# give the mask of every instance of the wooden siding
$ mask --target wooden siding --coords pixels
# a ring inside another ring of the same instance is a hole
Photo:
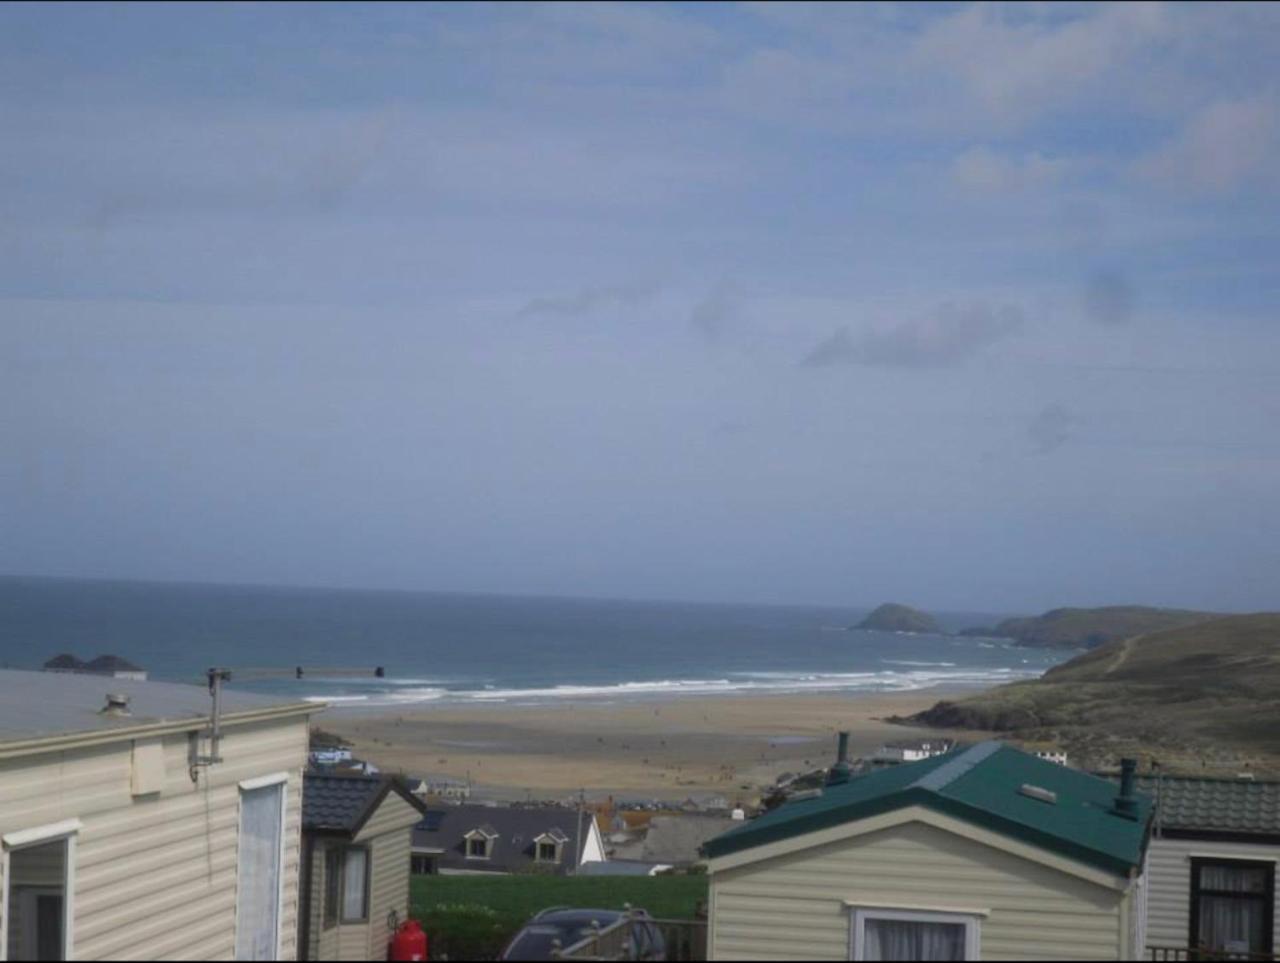
[[[296,953],[301,783],[309,739],[306,715],[226,726],[221,751],[225,762],[200,771],[197,783],[190,778],[188,733],[180,732],[161,737],[164,767],[160,792],[135,797],[130,740],[0,761],[0,834],[29,829],[76,817],[84,824],[77,837],[74,873],[74,957],[82,959],[230,959],[234,957],[240,781],[280,772],[288,773],[285,827],[284,894],[281,922],[282,959],[293,959]]]
[[[385,960],[392,933],[387,922],[393,912],[398,923],[408,918],[412,828],[422,817],[419,811],[392,792],[383,802],[352,843],[339,839],[316,837],[313,853],[308,958],[312,960]],[[327,846],[366,845],[370,851],[369,917],[367,923],[323,925]]]
[[[713,959],[849,959],[851,913],[845,901],[884,906],[987,911],[980,924],[980,956],[986,960],[1115,959],[1127,957],[1127,894],[996,849],[933,826],[912,822],[714,873],[711,879],[711,951]]]
[[[1152,839],[1149,852],[1148,928],[1147,939],[1148,946],[1167,947],[1185,947],[1189,945],[1190,931],[1190,913],[1191,857],[1195,857],[1266,861],[1275,864],[1280,858],[1280,846],[1272,845],[1213,842],[1162,838]],[[1280,947],[1280,886],[1278,886],[1275,911],[1273,915],[1275,930],[1273,946]],[[1280,875],[1280,863],[1276,869]]]

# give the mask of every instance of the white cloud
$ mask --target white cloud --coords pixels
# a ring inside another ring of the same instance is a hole
[[[914,56],[918,66],[939,68],[952,75],[986,112],[990,121],[1012,125],[1032,119],[1043,111],[1069,103],[1084,94],[1106,89],[1113,69],[1125,64],[1135,52],[1160,39],[1168,29],[1165,11],[1160,4],[1115,3],[1084,7],[1085,15],[1065,18],[1059,8],[975,4],[930,24],[915,43]]]
[[[1138,160],[1134,168],[1136,173],[1173,187],[1215,191],[1229,191],[1259,177],[1274,176],[1280,161],[1280,104],[1272,97],[1261,96],[1252,99],[1216,102],[1195,113],[1181,131],[1162,147]]]
[[[1042,188],[1061,183],[1083,168],[1083,163],[1072,159],[1047,157],[1036,150],[1020,155],[1003,154],[984,146],[974,146],[954,157],[950,167],[951,177],[961,186],[975,191],[997,193]]]

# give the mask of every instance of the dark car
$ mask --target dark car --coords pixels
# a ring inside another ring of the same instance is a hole
[[[517,933],[500,956],[500,960],[553,960],[553,948],[565,949],[592,935],[597,929],[603,931],[630,917],[631,922],[620,959],[640,961],[666,961],[666,946],[661,931],[646,911],[641,910],[621,911],[617,910],[556,908],[541,911]]]

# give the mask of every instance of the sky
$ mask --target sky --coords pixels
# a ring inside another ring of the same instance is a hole
[[[1037,611],[1051,606],[1138,603],[1235,610],[1280,609],[1280,5],[636,5],[0,6],[0,573],[867,606],[890,600],[949,610]]]

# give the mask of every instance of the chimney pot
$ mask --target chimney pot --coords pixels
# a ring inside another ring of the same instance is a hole
[[[1121,778],[1119,795],[1115,799],[1114,811],[1118,814],[1130,819],[1136,819],[1138,812],[1138,803],[1134,794],[1136,778],[1137,761],[1130,758],[1123,758],[1121,762]]]

